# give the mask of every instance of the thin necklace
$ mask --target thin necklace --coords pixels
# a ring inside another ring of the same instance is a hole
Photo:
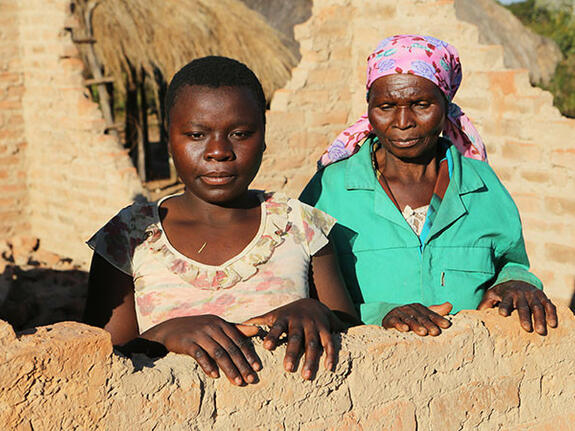
[[[402,212],[397,201],[389,184],[383,172],[383,169],[380,167],[375,153],[374,152],[373,159],[374,166],[377,171],[380,174],[375,176],[378,178],[380,184],[384,190],[388,191],[389,197],[391,198],[392,202],[400,212]]]
[[[197,252],[199,254],[203,251],[207,244],[207,242],[204,242],[203,244]]]

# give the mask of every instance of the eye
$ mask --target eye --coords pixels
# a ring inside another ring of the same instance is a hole
[[[393,109],[394,105],[390,103],[385,103],[378,105],[379,110],[388,111],[392,109]]]
[[[253,135],[254,132],[253,132],[249,130],[238,130],[231,132],[230,136],[240,140],[242,139],[246,139]]]
[[[193,140],[200,140],[204,137],[204,133],[203,132],[195,131],[189,131],[191,132],[186,132],[183,134]]]
[[[429,107],[430,105],[430,103],[426,101],[420,100],[422,101],[417,101],[414,105],[416,108],[425,109]]]

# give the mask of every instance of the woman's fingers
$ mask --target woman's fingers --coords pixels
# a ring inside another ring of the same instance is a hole
[[[282,319],[277,319],[273,324],[270,330],[264,339],[263,344],[265,349],[271,350],[275,349],[279,343],[279,339],[283,333],[286,333],[288,325],[286,321]]]
[[[285,355],[284,362],[284,367],[286,371],[292,372],[296,371],[298,362],[302,352],[302,348],[304,339],[304,332],[302,327],[298,324],[294,325],[290,325],[288,336],[288,342]]]
[[[536,332],[540,335],[547,335],[547,329],[546,314],[544,306],[535,294],[530,300],[528,305],[531,311],[533,320],[533,326]]]
[[[241,349],[237,344],[222,331],[217,331],[212,336],[212,342],[208,342],[209,346],[206,350],[231,382],[237,385],[241,385],[245,383],[254,383],[257,379],[256,373],[248,362]]]
[[[219,372],[218,368],[216,364],[208,354],[197,344],[192,342],[188,347],[185,353],[195,359],[205,373],[207,375],[213,378],[219,378]]]
[[[504,295],[501,299],[498,309],[499,309],[499,314],[503,316],[509,316],[514,308],[514,299],[513,295],[509,294],[508,295]]]
[[[319,363],[323,350],[322,344],[319,335],[318,330],[314,327],[309,326],[304,329],[305,341],[305,359],[302,371],[302,377],[307,380],[313,379],[318,369]]]
[[[452,323],[440,315],[436,311],[444,315],[448,314],[452,310],[452,305],[447,302],[442,304],[433,306],[429,308],[417,303],[398,307],[388,313],[382,322],[382,326],[386,328],[394,328],[404,332],[412,331],[421,336],[431,335],[436,336],[440,334],[442,329],[448,328]]]
[[[256,336],[262,332],[262,329],[254,324],[234,324],[235,328],[246,337],[252,337]]]
[[[498,305],[499,314],[506,317],[511,315],[513,310],[517,308],[520,324],[525,331],[532,332],[534,328],[539,335],[547,335],[547,326],[552,327],[557,327],[558,323],[556,308],[543,291],[528,283],[517,280],[511,280],[491,287],[485,294],[483,299],[478,308],[480,310],[489,306],[493,307]]]
[[[325,353],[325,359],[324,364],[326,369],[330,371],[334,370],[336,359],[336,351],[332,334],[332,332],[328,330],[322,330],[319,334],[322,346]]]
[[[409,332],[410,328],[400,317],[394,314],[390,316],[391,312],[383,318],[382,326],[387,329],[396,329],[402,332]]]
[[[532,332],[533,328],[531,316],[531,310],[528,302],[524,295],[517,295],[517,298],[515,302],[515,306],[518,313],[521,326],[528,332]]]
[[[245,337],[240,330],[238,330],[237,326],[231,326],[226,328],[225,327],[225,332],[228,337],[232,340],[235,345],[239,347],[244,357],[250,365],[253,371],[257,371],[261,370],[262,366],[261,362],[255,351],[253,344],[250,339]]]
[[[408,311],[400,311],[399,317],[409,328],[410,331],[412,331],[418,335],[423,336],[428,334],[427,330],[424,326],[419,323],[418,317],[418,312],[412,309]]]
[[[555,328],[558,326],[558,319],[555,305],[545,296],[543,302],[545,309],[547,322],[550,327]]]
[[[500,301],[501,299],[496,293],[493,289],[488,289],[485,293],[477,308],[477,310],[483,310],[495,307]]]
[[[442,304],[429,306],[428,309],[429,310],[436,314],[440,316],[444,316],[449,314],[452,310],[453,309],[453,305],[449,302],[445,302]],[[442,319],[448,322],[447,319]]]

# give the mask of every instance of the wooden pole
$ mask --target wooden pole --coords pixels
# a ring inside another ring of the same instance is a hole
[[[141,70],[141,78],[138,84],[140,105],[139,112],[139,117],[138,150],[137,168],[141,181],[144,182],[148,179],[147,165],[149,165],[150,157],[148,133],[147,104],[145,89],[145,74]]]
[[[120,136],[114,126],[115,125],[112,100],[107,87],[105,79],[102,72],[102,65],[96,54],[93,43],[86,43],[86,57],[90,71],[95,82],[98,82],[97,86],[100,104],[108,133],[118,137]],[[93,12],[100,2],[99,0],[89,1],[85,13],[84,18],[86,29],[86,39],[93,39],[93,29],[92,24]]]
[[[125,114],[125,146],[129,149],[129,153],[132,159],[134,166],[138,167],[138,146],[139,124],[138,124],[140,116],[139,112],[138,95],[138,89],[135,83],[136,79],[134,70],[131,67],[130,74],[131,75],[126,77],[126,91]]]

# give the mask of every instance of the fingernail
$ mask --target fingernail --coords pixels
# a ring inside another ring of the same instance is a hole
[[[292,362],[288,362],[287,364],[286,362],[285,368],[286,370],[291,372],[292,370],[293,372],[293,364]]]
[[[264,347],[267,349],[271,349],[273,347],[273,343],[271,341],[267,341],[264,343]]]
[[[312,374],[311,370],[307,369],[304,372],[304,379],[310,379]]]
[[[255,380],[255,376],[250,374],[251,375],[248,375],[246,379],[248,383],[253,383]]]
[[[330,362],[326,365],[326,369],[330,371],[333,371],[334,369],[334,364],[331,362]]]
[[[238,378],[235,378],[234,382],[238,385],[242,385],[243,383],[243,379],[240,377],[236,377]]]
[[[213,378],[217,378],[219,377],[219,373],[216,371],[212,371],[210,374],[211,377]]]
[[[261,364],[257,362],[254,362],[251,364],[253,369],[256,371],[260,371],[262,368]]]

